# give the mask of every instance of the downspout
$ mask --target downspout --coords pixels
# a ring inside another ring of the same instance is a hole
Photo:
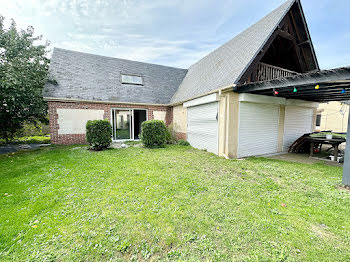
[[[350,130],[350,109],[349,112],[349,119],[348,124],[346,148],[344,159],[343,174],[342,183],[347,186],[350,186],[350,138],[349,134]]]
[[[219,96],[220,98],[224,98],[223,100],[224,104],[221,108],[224,110],[223,114],[220,115],[224,117],[224,118],[222,122],[223,124],[223,140],[221,143],[222,147],[221,152],[222,152],[222,156],[226,158],[227,159],[229,159],[228,155],[227,157],[228,149],[228,139],[229,129],[228,131],[229,125],[229,115],[228,117],[229,111],[229,97],[226,95],[225,97],[222,92],[233,91],[234,86],[230,85],[232,86],[229,86],[219,89]]]
[[[228,158],[225,153],[226,151],[226,142],[227,138],[226,133],[226,128],[227,108],[227,97],[224,97],[222,93],[223,89],[219,89],[218,95],[219,95],[220,102],[219,106],[219,127],[223,128],[223,133],[222,135],[219,128],[218,132],[224,137],[220,138],[219,136],[219,155],[221,154],[226,158]],[[224,105],[221,105],[221,100],[223,97],[223,101]],[[221,117],[225,117],[224,118],[222,121]],[[223,108],[223,112],[220,112],[222,110]],[[220,125],[223,124],[223,127]]]

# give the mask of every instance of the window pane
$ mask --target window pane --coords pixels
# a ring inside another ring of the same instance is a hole
[[[122,83],[133,84],[141,85],[143,84],[142,77],[133,75],[126,75],[122,74]]]
[[[319,113],[316,118],[316,126],[321,126],[321,116]]]
[[[130,139],[130,129],[131,115],[131,111],[129,110],[115,110],[116,126],[116,131],[115,138],[116,140],[121,139]]]

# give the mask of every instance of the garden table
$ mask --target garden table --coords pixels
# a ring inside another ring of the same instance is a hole
[[[315,144],[321,144],[321,148],[323,144],[331,144],[334,149],[334,161],[337,161],[338,159],[339,145],[347,141],[343,138],[334,138],[330,139],[319,137],[308,137],[307,139],[310,143],[310,157],[313,157],[314,152],[314,148]]]

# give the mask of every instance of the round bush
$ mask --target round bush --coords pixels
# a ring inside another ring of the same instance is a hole
[[[111,125],[108,120],[89,120],[86,125],[86,137],[87,141],[89,144],[91,149],[99,151],[105,149],[109,147],[112,141],[111,137],[112,135],[112,129]]]
[[[178,142],[179,145],[186,146],[190,146],[190,143],[187,141],[182,139],[181,138]]]
[[[163,147],[167,140],[167,129],[163,121],[159,120],[150,120],[148,121],[144,121],[141,126],[141,141],[144,145],[146,147]]]

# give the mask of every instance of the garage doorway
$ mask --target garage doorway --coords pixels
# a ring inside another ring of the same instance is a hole
[[[141,129],[141,123],[147,120],[147,110],[143,109],[112,109],[111,116],[112,128],[113,132],[112,137],[113,141],[136,140],[140,139]]]
[[[313,133],[313,119],[314,109],[310,108],[293,106],[286,106],[285,112],[284,133],[283,151],[288,152],[290,146],[299,138],[303,135],[307,133]]]
[[[210,103],[204,104],[188,107],[188,115],[187,138],[189,143],[194,147],[200,149],[204,149],[215,154],[218,154],[218,102],[214,102]]]
[[[279,105],[245,102],[240,102],[239,115],[239,130],[238,153],[238,158],[247,157],[257,155],[272,154],[278,152],[278,141],[279,119]]]

